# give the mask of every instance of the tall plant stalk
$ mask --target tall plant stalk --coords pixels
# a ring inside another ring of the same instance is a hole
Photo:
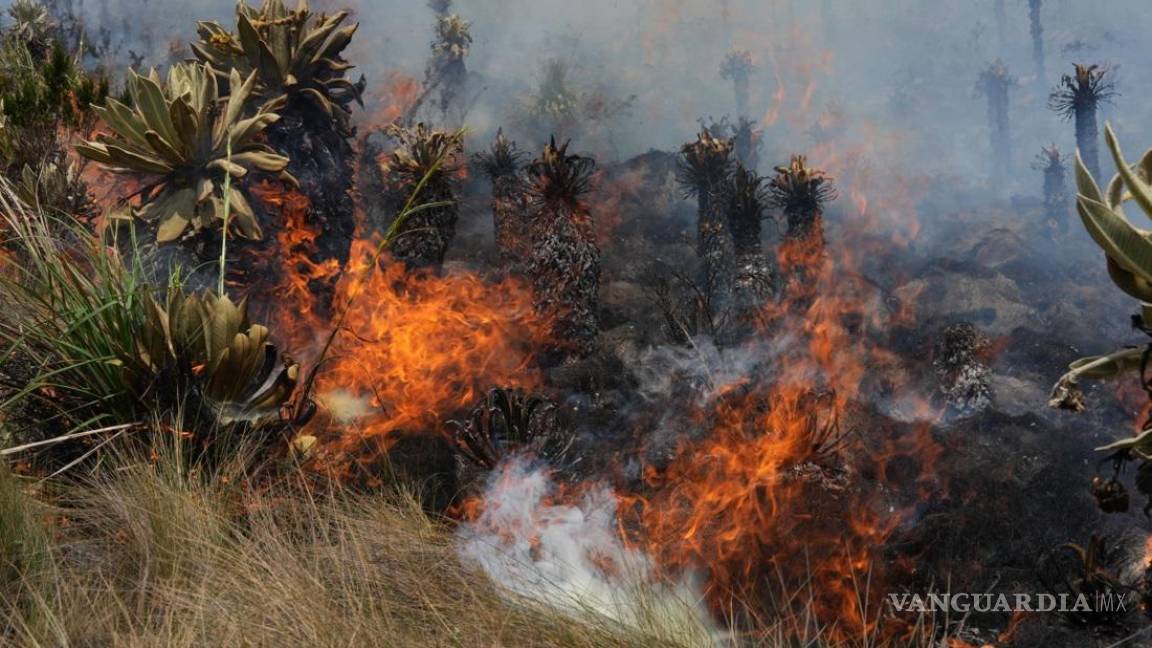
[[[1028,0],[1030,31],[1032,42],[1032,50],[1034,69],[1037,85],[1043,89],[1046,77],[1046,70],[1042,19],[1041,21],[1042,0]]]
[[[1116,94],[1111,70],[1108,66],[1075,64],[1073,74],[1063,76],[1058,87],[1049,95],[1049,107],[1060,116],[1074,121],[1077,147],[1085,166],[1094,177],[1100,177],[1099,160],[1097,114],[1099,105],[1104,102],[1109,102]]]
[[[978,81],[977,90],[987,98],[987,116],[989,124],[990,149],[992,157],[993,184],[1000,187],[1011,173],[1011,141],[1009,115],[1009,93],[1015,82],[1004,63],[998,60],[981,73]]]

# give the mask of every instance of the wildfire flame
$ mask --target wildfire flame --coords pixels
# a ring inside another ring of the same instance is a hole
[[[494,284],[471,273],[437,275],[430,271],[411,271],[387,259],[377,272],[369,272],[375,245],[368,241],[359,241],[353,253],[354,262],[339,293],[352,304],[343,321],[342,331],[318,382],[318,393],[323,396],[340,390],[368,402],[370,413],[355,423],[353,431],[358,436],[385,436],[396,430],[438,432],[445,417],[471,406],[478,394],[494,385],[534,388],[540,384],[540,376],[531,364],[533,350],[545,343],[547,329],[534,315],[530,289],[511,277]]]
[[[783,302],[768,307],[774,337],[792,340],[789,348],[771,359],[771,378],[732,385],[696,413],[697,423],[709,431],[702,441],[683,444],[669,468],[648,475],[653,494],[639,500],[640,542],[665,568],[703,570],[708,576],[708,597],[717,611],[730,615],[746,602],[768,598],[762,588],[781,577],[796,584],[810,578],[821,585],[815,605],[820,616],[854,632],[875,627],[876,593],[866,586],[875,554],[904,518],[878,491],[855,486],[860,478],[840,479],[840,474],[873,472],[881,485],[887,480],[890,461],[912,459],[916,466],[912,480],[925,487],[936,452],[927,425],[916,426],[910,437],[872,438],[864,449],[850,429],[861,407],[856,401],[878,372],[897,386],[905,380],[890,351],[869,343],[856,327],[881,318],[877,300],[855,292],[859,285],[843,280],[851,270],[844,255],[834,264],[811,238],[782,245],[778,264],[784,273],[803,268],[811,280],[790,283]],[[852,453],[836,452],[850,443]]]
[[[312,354],[311,363],[322,362],[314,390],[321,412],[308,431],[324,441],[325,468],[340,473],[365,457],[356,456],[368,443],[375,451],[388,448],[392,432],[442,433],[444,421],[470,407],[478,394],[496,385],[535,388],[542,380],[531,362],[535,350],[546,345],[548,326],[535,315],[529,286],[511,277],[495,283],[473,273],[412,270],[378,253],[379,241],[375,235],[360,233],[352,244],[349,263],[342,269],[335,260],[313,261],[317,232],[307,220],[308,199],[297,191],[271,182],[255,186],[254,193],[265,206],[280,212],[282,225],[276,236],[281,279],[274,291],[277,331],[296,351]],[[331,304],[321,304],[315,285],[338,278]],[[323,360],[319,356],[333,327],[339,329]]]

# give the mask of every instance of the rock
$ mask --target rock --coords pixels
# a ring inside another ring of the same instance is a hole
[[[1018,327],[1038,324],[1041,320],[1039,313],[1027,303],[1016,283],[998,272],[965,264],[933,262],[921,272],[921,277],[898,287],[893,293],[902,303],[915,302],[917,315],[922,319],[939,318],[953,321],[966,320],[975,324],[992,336],[1006,335]]]

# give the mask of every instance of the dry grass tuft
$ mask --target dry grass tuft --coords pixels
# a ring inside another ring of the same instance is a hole
[[[225,466],[189,465],[184,454],[167,447],[106,458],[92,476],[45,482],[22,481],[0,472],[0,614],[5,618],[0,645],[39,647],[367,646],[412,647],[471,646],[607,648],[661,648],[713,646],[848,648],[891,646],[870,636],[844,644],[829,641],[829,630],[801,611],[796,618],[761,624],[753,636],[720,636],[682,614],[649,603],[659,599],[643,591],[627,593],[650,622],[627,627],[590,610],[563,613],[509,598],[471,566],[461,563],[452,528],[422,512],[417,494],[399,490],[369,495],[321,489],[298,471],[272,485],[251,479],[252,454],[238,448]]]
[[[585,623],[507,602],[484,577],[459,564],[451,530],[426,516],[411,494],[361,495],[310,490],[303,479],[258,490],[244,475],[241,462],[212,471],[186,467],[173,452],[156,459],[122,458],[99,476],[60,487],[50,516],[35,512],[40,505],[15,478],[0,479],[0,528],[5,561],[15,568],[4,572],[3,613],[9,620],[1,641],[18,646],[468,646],[571,646],[588,648],[655,645],[593,618]]]

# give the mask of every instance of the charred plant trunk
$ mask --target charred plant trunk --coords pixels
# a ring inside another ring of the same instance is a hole
[[[537,312],[551,321],[554,350],[562,361],[570,361],[585,357],[593,351],[599,330],[598,307],[600,268],[600,252],[595,240],[591,215],[581,197],[589,190],[594,161],[587,157],[567,154],[567,143],[558,148],[553,140],[545,149],[542,155],[529,165],[528,174],[532,181],[531,196],[533,209],[532,246],[527,272],[534,289],[534,301]]]
[[[527,235],[527,199],[523,179],[516,173],[493,178],[493,190],[492,203],[494,232],[501,266],[512,269],[523,262],[530,250]]]
[[[961,323],[946,327],[933,348],[933,367],[937,377],[939,398],[952,416],[961,416],[976,413],[990,406],[992,401],[991,372],[982,359],[982,355],[989,345],[989,340],[970,323]]]
[[[761,239],[763,214],[765,207],[766,196],[761,186],[764,180],[743,166],[739,166],[733,174],[730,186],[727,193],[729,198],[728,221],[734,244],[734,251],[737,256],[759,255],[763,253]]]
[[[457,115],[462,117],[464,112],[463,103],[466,99],[467,93],[467,80],[468,76],[466,65],[463,59],[449,61],[440,71],[440,89],[439,106],[442,118],[447,124],[450,120],[454,109]]]
[[[728,191],[728,222],[732,237],[734,249],[733,293],[735,328],[734,334],[739,337],[750,333],[755,329],[761,310],[772,294],[773,281],[772,270],[764,253],[761,240],[763,218],[768,198],[763,186],[764,179],[757,176],[755,172],[739,166],[733,174]]]
[[[421,194],[424,200],[432,203],[447,202],[447,205],[424,210],[407,218],[399,230],[398,234],[388,248],[394,259],[403,262],[411,268],[426,267],[439,268],[443,264],[448,248],[455,234],[458,217],[458,210],[454,188],[447,183],[429,183]]]
[[[440,116],[442,123],[462,123],[467,110],[467,68],[465,62],[472,40],[470,32],[470,23],[456,14],[438,12],[439,6],[433,5],[433,10],[437,13],[436,38],[432,44],[432,54],[425,71],[425,93],[438,88]]]
[[[705,251],[705,243],[717,224],[723,227],[725,217],[723,199],[732,167],[731,157],[734,141],[715,137],[707,128],[699,134],[697,141],[682,147],[678,173],[678,180],[686,197],[696,197],[698,206],[697,215],[697,253],[702,256]]]
[[[1066,191],[1066,180],[1067,172],[1064,159],[1057,147],[1053,144],[1052,146],[1043,148],[1032,167],[1043,172],[1043,195],[1045,219],[1045,226],[1052,231],[1066,232],[1068,228],[1068,197]]]
[[[527,272],[532,280],[536,310],[553,320],[552,332],[555,348],[566,359],[578,359],[591,354],[598,332],[598,301],[600,266],[600,252],[594,240],[589,213],[582,211],[560,212],[541,216],[553,223],[534,247]]]
[[[270,145],[291,159],[287,170],[298,180],[299,190],[307,199],[307,210],[304,220],[311,232],[307,238],[310,242],[306,247],[293,252],[304,256],[312,267],[323,267],[335,262],[336,268],[344,268],[348,260],[356,226],[355,205],[352,195],[354,171],[354,153],[350,142],[353,132],[342,132],[332,119],[324,115],[288,110],[267,131]],[[309,288],[322,310],[331,309],[339,272],[311,275]],[[299,225],[280,221],[270,234],[270,238],[280,229]]]
[[[753,121],[745,117],[740,117],[737,123],[734,140],[734,151],[736,158],[744,168],[754,172],[759,167],[760,141],[761,132],[756,129]]]
[[[720,74],[722,78],[732,81],[734,90],[734,95],[738,117],[746,117],[749,113],[749,95],[750,77],[756,69],[750,52],[743,50],[735,50],[728,53],[720,67]]]
[[[733,79],[734,95],[738,115],[747,117],[749,108],[749,76],[747,72],[742,72],[735,75]]]
[[[1062,231],[1067,231],[1068,226],[1067,211],[1067,197],[1065,187],[1065,180],[1066,172],[1061,164],[1046,170],[1044,176],[1044,200],[1046,219]]]
[[[823,209],[815,205],[806,207],[795,205],[784,209],[784,213],[787,230],[785,238],[794,241],[810,241],[814,247],[819,250],[821,254],[826,244],[823,221]]]
[[[513,270],[524,263],[530,253],[527,186],[520,169],[520,156],[515,144],[507,139],[501,132],[490,150],[475,156],[475,162],[482,172],[489,177],[492,187],[492,206],[494,234],[500,265],[506,269]]]
[[[1078,149],[1086,167],[1092,173],[1093,177],[1100,177],[1098,142],[1097,107],[1096,102],[1085,102],[1075,111],[1074,118],[1076,140]]]
[[[698,135],[697,141],[682,147],[678,171],[678,180],[687,197],[695,196],[697,200],[697,254],[701,260],[701,287],[708,304],[708,316],[716,321],[729,309],[734,281],[735,265],[735,249],[727,218],[729,185],[733,167],[731,157],[734,145],[732,140],[714,137],[707,128]]]
[[[995,187],[1002,187],[1011,172],[1011,141],[1009,121],[1009,92],[1014,82],[1003,63],[998,60],[981,74],[979,88],[987,100],[987,116],[989,123],[990,149],[992,156],[992,180]]]
[[[1030,28],[1030,33],[1032,41],[1032,48],[1034,71],[1037,81],[1037,85],[1042,91],[1046,72],[1045,57],[1043,37],[1043,28],[1041,18],[1042,0],[1028,0]]]

